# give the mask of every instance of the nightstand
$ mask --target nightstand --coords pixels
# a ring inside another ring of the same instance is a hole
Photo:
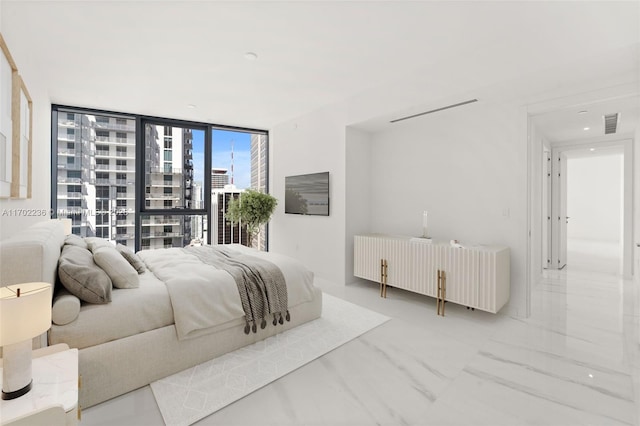
[[[23,396],[13,400],[0,400],[0,424],[13,426],[34,425],[78,425],[79,412],[78,405],[78,349],[69,349],[66,344],[60,344],[33,351],[32,367],[33,386],[30,392]],[[2,377],[0,371],[0,384]]]

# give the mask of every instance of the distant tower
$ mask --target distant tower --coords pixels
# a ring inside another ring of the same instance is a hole
[[[231,144],[231,185],[234,185],[234,142],[232,139]]]

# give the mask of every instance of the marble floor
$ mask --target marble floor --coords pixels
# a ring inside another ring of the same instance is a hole
[[[364,282],[343,287],[318,279],[318,285],[326,292],[390,316],[392,320],[202,420],[199,425],[630,425],[640,425],[640,293],[636,283],[605,272],[582,271],[578,267],[547,273],[533,291],[533,311],[530,318],[524,319],[467,310],[462,306],[447,305],[447,317],[436,316],[435,300],[390,288],[387,299],[379,299],[377,285]],[[148,386],[83,411],[82,425],[161,425],[163,420]]]

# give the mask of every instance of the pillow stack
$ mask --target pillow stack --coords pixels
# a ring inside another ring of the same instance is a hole
[[[146,269],[141,259],[129,248],[119,243],[117,248],[107,240],[95,237],[82,238],[76,235],[69,235],[66,239],[59,259],[58,274],[61,282],[68,292],[84,302],[96,304],[110,303],[112,287],[120,289],[128,289],[140,287],[138,273],[142,273]],[[67,306],[74,304],[67,298],[61,297],[54,300],[54,309],[58,299]],[[67,321],[67,308],[59,308],[66,313],[58,316],[64,317],[62,321]]]

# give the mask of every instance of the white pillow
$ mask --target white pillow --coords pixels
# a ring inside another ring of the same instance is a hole
[[[93,250],[93,255],[95,263],[103,269],[112,280],[114,287],[122,289],[136,288],[139,287],[139,279],[137,271],[131,265],[112,245],[108,246],[98,247]]]
[[[54,299],[52,309],[52,322],[57,325],[64,325],[73,322],[79,315],[81,304],[79,298],[70,293],[65,289],[60,289]]]

